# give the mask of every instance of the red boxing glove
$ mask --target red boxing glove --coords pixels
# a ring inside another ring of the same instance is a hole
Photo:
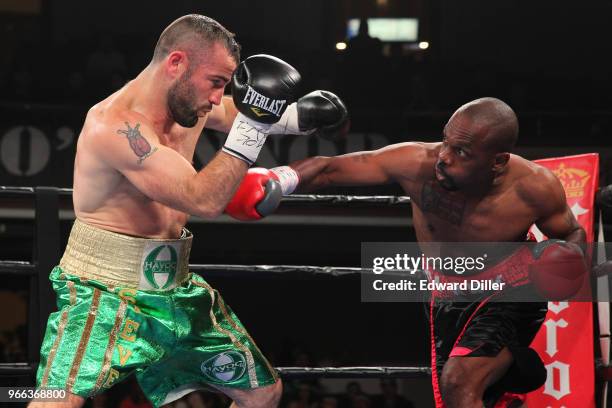
[[[579,291],[583,284],[587,271],[585,260],[582,251],[576,246],[568,244],[564,241],[552,239],[537,244],[533,249],[534,262],[529,267],[529,276],[537,291],[548,300],[556,301],[569,299]]]
[[[258,220],[274,212],[280,203],[282,196],[281,186],[276,175],[268,169],[262,168],[251,168],[247,172],[233,197],[226,207],[225,212],[232,217],[239,220],[244,221]]]

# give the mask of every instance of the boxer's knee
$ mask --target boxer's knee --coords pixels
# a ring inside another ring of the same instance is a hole
[[[233,400],[232,408],[276,408],[279,404],[282,394],[282,383],[279,378],[275,383],[270,385],[251,389],[246,389],[223,387],[211,384],[209,384],[216,388],[222,392]]]
[[[39,401],[33,401],[28,404],[27,408],[79,408],[83,406],[86,400],[82,397],[74,394],[68,393],[65,400],[49,402]]]
[[[283,388],[281,379],[279,378],[276,383],[270,386],[270,390],[267,393],[266,404],[260,405],[263,407],[277,407],[279,404],[282,396],[282,392]]]
[[[251,395],[241,404],[237,404],[241,408],[275,408],[279,406],[282,394],[282,383],[280,379],[275,383],[265,387],[255,389],[251,391]]]
[[[462,359],[450,359],[444,366],[440,379],[440,392],[445,403],[449,408],[460,407],[482,406],[482,397],[483,391],[482,386],[482,382]]]
[[[485,391],[488,387],[497,382],[503,377],[513,363],[514,359],[512,354],[506,346],[496,356],[488,357],[451,357],[445,364],[440,377],[440,389],[443,399],[448,407],[482,407],[482,399]]]

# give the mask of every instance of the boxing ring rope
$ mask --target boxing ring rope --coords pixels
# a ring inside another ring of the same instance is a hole
[[[53,189],[58,195],[67,196],[71,196],[73,192],[73,189],[67,188],[43,187],[31,187],[9,186],[0,186],[0,195],[31,195],[35,194],[37,190],[46,188]]]
[[[354,203],[377,204],[385,204],[389,205],[406,204],[410,204],[410,197],[406,196],[386,196],[388,195],[374,196],[342,195],[327,195],[305,194],[291,194],[293,195],[282,197],[282,203],[299,204],[317,202],[315,203],[338,204]],[[27,195],[31,195],[35,193],[35,188],[31,187],[7,186],[0,186],[0,194]],[[72,196],[73,190],[69,188],[57,188],[58,195],[67,196]]]
[[[38,363],[38,355],[47,317],[54,309],[54,295],[47,280],[48,272],[58,263],[61,254],[59,220],[59,196],[72,196],[72,189],[47,187],[22,187],[0,186],[0,195],[17,196],[35,196],[35,241],[33,262],[9,260],[0,260],[0,273],[16,274],[29,277],[30,294],[28,312],[28,325],[29,339],[27,357],[28,363],[0,363],[0,375],[33,375]],[[432,375],[430,367],[409,366],[411,367],[275,367],[283,378],[379,378],[383,377],[396,378],[413,378]],[[313,277],[322,276],[338,277],[361,274],[372,270],[367,268],[314,266],[306,265],[241,265],[219,264],[189,264],[190,271],[206,271],[207,274],[228,276],[228,271],[237,274],[255,274],[268,273],[281,276],[293,276],[300,274]],[[358,196],[336,195],[306,195],[285,196],[282,203],[297,204],[318,204],[343,205],[356,203],[394,205],[405,205],[410,203],[410,196]],[[612,208],[612,185],[599,190],[597,201],[601,208]],[[610,368],[599,363],[598,368],[603,371]]]
[[[33,262],[18,261],[14,260],[0,262],[0,272],[6,274],[18,274],[28,278],[28,290],[29,294],[27,320],[28,341],[26,354],[27,358],[27,363],[6,363],[0,364],[0,374],[17,376],[32,375],[36,369],[42,337],[46,326],[45,320],[55,307],[54,294],[48,280],[48,273],[59,261],[60,253],[59,199],[57,195],[69,193],[53,187],[8,187],[0,186],[0,193],[5,196],[22,196],[26,195],[34,198],[35,216],[34,229]]]
[[[201,271],[206,272],[207,276],[228,276],[228,272],[233,272],[230,276],[240,276],[251,275],[255,273],[286,274],[290,274],[294,276],[299,273],[303,275],[314,277],[323,275],[332,277],[349,276],[371,272],[372,268],[342,267],[321,266],[301,265],[241,265],[219,264],[189,264],[190,271]]]
[[[36,271],[35,265],[29,262],[23,261],[16,261],[4,260],[0,262],[0,273],[7,274],[17,274],[22,276],[25,275],[35,275]]]
[[[300,204],[317,202],[315,203],[319,204],[323,203],[328,204],[348,204],[359,203],[372,204],[401,205],[410,204],[411,199],[407,196],[365,196],[343,195],[322,195],[300,194],[293,194],[293,195],[282,197],[282,203],[294,204],[292,203]]]
[[[428,367],[276,367],[276,369],[283,378],[287,379],[298,378],[303,379],[326,378],[418,378],[424,375],[431,375],[431,369]]]

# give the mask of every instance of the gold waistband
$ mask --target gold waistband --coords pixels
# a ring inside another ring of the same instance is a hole
[[[66,273],[88,279],[96,280],[113,286],[135,288],[142,290],[168,290],[180,285],[189,276],[189,257],[193,235],[185,228],[180,239],[152,239],[133,237],[101,229],[82,222],[77,219],[73,225],[65,252],[60,262],[60,266]]]

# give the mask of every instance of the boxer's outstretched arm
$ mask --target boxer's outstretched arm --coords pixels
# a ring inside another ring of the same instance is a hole
[[[299,191],[310,191],[330,186],[345,185],[374,185],[385,184],[397,181],[401,178],[413,179],[417,177],[428,150],[423,143],[402,143],[392,145],[373,151],[365,151],[330,157],[317,156],[293,162],[289,165],[298,173],[300,182],[298,187]]]
[[[209,218],[219,215],[224,209],[246,171],[248,167],[246,163],[223,152],[219,153],[198,173],[187,160],[174,150],[162,145],[159,138],[151,128],[135,119],[126,118],[99,126],[88,145],[89,153],[127,178],[139,191],[152,200],[188,214]]]

